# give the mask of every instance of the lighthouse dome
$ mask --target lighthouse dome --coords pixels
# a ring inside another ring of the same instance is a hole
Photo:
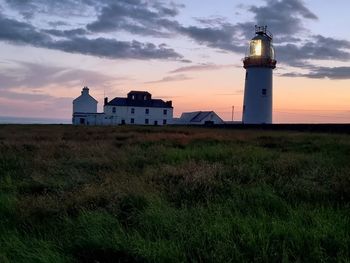
[[[249,57],[257,57],[275,59],[275,55],[274,48],[272,43],[272,39],[267,35],[262,34],[258,34],[250,41],[249,52]]]
[[[255,31],[256,35],[252,39],[249,44],[249,47],[247,51],[247,54],[244,60],[244,68],[251,67],[268,67],[275,68],[276,64],[274,47],[272,41],[273,38],[271,33],[267,31],[267,26],[256,26]]]

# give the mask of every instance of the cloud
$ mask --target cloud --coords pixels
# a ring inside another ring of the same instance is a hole
[[[0,40],[21,44],[29,44],[35,46],[44,46],[52,40],[48,35],[38,32],[33,26],[29,24],[24,22],[20,22],[15,20],[6,18],[0,14]]]
[[[0,74],[0,90],[9,90],[17,88],[25,88],[29,90],[45,88],[53,84],[67,87],[79,86],[85,83],[87,83],[92,86],[100,87],[107,86],[116,79],[114,78],[97,72],[86,70],[67,68],[53,66],[26,62],[14,62],[6,67],[1,67]]]
[[[53,0],[4,0],[10,8],[17,11],[26,19],[32,19],[39,14],[46,14],[51,16],[66,17],[78,16],[87,15],[88,9],[94,9],[99,7],[103,3],[109,0],[101,0],[97,1],[89,0],[59,0],[61,1]]]
[[[304,77],[316,79],[322,79],[326,78],[334,80],[341,80],[350,79],[350,67],[316,67],[313,69],[308,73],[296,73],[294,72],[282,74],[282,76],[289,77]]]
[[[95,56],[118,59],[165,59],[181,60],[182,56],[170,48],[163,44],[157,46],[151,43],[142,43],[134,40],[130,42],[126,41],[119,41],[112,39],[101,38],[93,39],[78,37],[67,40],[57,41],[51,43],[50,48],[72,53],[76,53]]]
[[[302,0],[265,0],[265,5],[259,7],[255,6],[250,6],[248,10],[254,14],[254,20],[257,24],[262,25],[268,25],[272,32],[277,35],[284,36],[292,36],[296,33],[305,30],[303,23],[303,19],[316,20],[319,18],[314,13],[307,8]]]
[[[134,0],[133,1],[127,0],[117,0],[108,5],[103,7],[97,18],[97,20],[87,25],[87,29],[93,32],[105,32],[126,31],[134,34],[161,37],[168,36],[174,33],[172,29],[178,27],[178,23],[174,20],[169,19],[178,15],[180,6],[173,3],[167,4],[161,2]]]
[[[53,36],[69,38],[80,36],[83,36],[87,34],[88,33],[85,29],[81,28],[75,28],[77,29],[64,30],[50,29],[46,30],[42,30],[42,32],[44,32]]]
[[[148,84],[152,84],[161,83],[170,82],[181,81],[193,79],[185,75],[181,74],[180,75],[170,76],[165,77],[159,80],[146,82],[144,83]]]
[[[184,25],[179,23],[177,17],[184,6],[167,1],[123,0],[102,0],[98,1],[88,0],[64,0],[60,1],[48,0],[5,0],[10,7],[32,17],[40,13],[60,15],[68,10],[73,13],[79,13],[83,16],[89,13],[93,13],[90,19],[86,19],[79,25],[65,25],[60,22],[62,18],[47,22],[52,28],[40,29],[29,23],[13,20],[0,16],[0,40],[18,44],[24,44],[74,53],[116,59],[139,59],[143,60],[156,59],[189,62],[174,49],[164,44],[157,45],[133,40],[128,41],[103,37],[108,32],[127,32],[136,35],[157,38],[172,38],[178,35],[184,36],[198,44],[215,49],[219,52],[232,52],[244,55],[247,48],[246,42],[254,35],[254,24],[268,25],[268,29],[274,33],[274,39],[278,63],[308,70],[312,73],[312,61],[317,60],[346,61],[350,59],[350,41],[311,34],[305,27],[305,21],[318,21],[317,15],[309,9],[303,0],[263,0],[261,6],[240,6],[253,15],[253,21],[242,23],[232,24],[224,17],[195,18],[196,24],[192,25]],[[199,65],[179,68],[172,73],[200,70],[213,70],[216,66],[204,65]]]
[[[0,40],[17,44],[28,44],[33,46],[59,50],[67,52],[116,59],[166,59],[181,60],[182,56],[164,44],[157,45],[157,46],[152,43],[143,43],[136,41],[120,41],[113,39],[101,38],[89,39],[91,38],[73,36],[79,33],[76,32],[68,31],[62,33],[62,36],[71,37],[63,40],[55,40],[45,31],[39,31],[30,24],[6,18],[0,15]],[[54,33],[58,34],[58,30],[53,32],[51,29],[50,34]]]
[[[241,41],[239,37],[239,33],[236,27],[230,24],[225,24],[212,27],[201,27],[195,26],[183,27],[183,26],[177,29],[179,33],[187,36],[193,40],[200,44],[206,45],[213,48],[220,49],[224,51],[228,51],[242,53],[245,51],[246,47],[241,44],[245,41]]]
[[[49,21],[48,24],[49,26],[54,28],[62,26],[66,26],[70,25],[66,22],[62,21]]]
[[[171,73],[177,73],[193,71],[202,71],[219,70],[224,68],[228,68],[235,67],[235,65],[226,65],[208,64],[198,64],[200,65],[195,65],[183,67],[178,68],[170,72]]]
[[[293,44],[277,45],[276,47],[277,59],[281,62],[288,65],[302,67],[310,67],[309,60],[327,60],[346,61],[350,59],[350,54],[348,50],[350,47],[350,42],[345,40],[341,40],[332,38],[326,38],[320,35],[316,35],[318,36],[313,36],[304,43],[300,45]]]
[[[42,102],[60,99],[68,100],[72,101],[72,98],[66,97],[56,97],[43,93],[23,93],[5,90],[0,90],[0,98],[4,98],[12,100],[18,100],[30,102]]]
[[[0,90],[0,111],[3,116],[14,116],[31,117],[35,116],[39,117],[56,118],[68,117],[71,116],[72,98],[66,97],[57,97],[44,93],[38,94],[13,92],[13,91]]]
[[[275,41],[280,42],[299,42],[300,38],[296,37],[296,34],[306,30],[303,26],[303,19],[309,19],[314,20],[318,19],[316,15],[307,8],[302,0],[265,0],[265,5],[261,6],[249,6],[248,11],[254,14],[254,22],[232,24],[221,18],[214,18],[210,19],[202,18],[197,19],[203,26],[196,26],[182,27],[178,28],[179,32],[189,37],[198,43],[223,50],[240,53],[244,53],[247,47],[242,44],[252,37],[253,33],[254,25],[268,25],[270,30],[275,34]]]

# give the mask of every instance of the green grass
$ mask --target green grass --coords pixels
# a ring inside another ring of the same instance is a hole
[[[170,127],[161,128],[131,127],[16,126],[4,124],[0,129],[0,262],[199,262],[350,262],[350,136],[346,135],[287,132]]]

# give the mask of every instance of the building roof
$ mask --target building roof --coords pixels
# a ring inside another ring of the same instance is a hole
[[[138,94],[147,95],[151,95],[149,92],[145,91],[131,91],[127,94],[129,95],[130,94]]]
[[[126,98],[122,98],[119,97],[115,98],[106,104],[108,106],[131,106],[136,107],[163,108],[173,108],[171,104],[171,102],[166,102],[160,99],[139,100],[134,100]]]
[[[191,122],[200,122],[207,117],[212,113],[215,113],[212,111],[199,111],[201,112],[197,112],[199,113],[195,115],[191,120]]]
[[[182,114],[179,120],[182,122],[190,122],[199,123],[206,119],[206,118],[212,114],[215,114],[220,120],[221,118],[213,111],[196,111],[194,112],[190,112],[182,113]]]
[[[83,95],[83,94],[73,100],[73,103],[81,99],[85,98],[89,98],[91,100],[95,101],[97,103],[99,102],[93,97],[89,94],[85,94]]]
[[[93,100],[97,103],[99,102],[93,97],[89,94],[89,88],[86,86],[85,85],[81,92],[81,95],[75,99],[74,98],[73,103],[79,100],[84,99],[88,99]]]

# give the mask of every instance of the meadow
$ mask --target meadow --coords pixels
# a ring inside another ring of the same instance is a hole
[[[0,263],[123,262],[350,262],[350,135],[267,130],[178,127],[77,127],[66,125],[1,125],[0,130]]]

